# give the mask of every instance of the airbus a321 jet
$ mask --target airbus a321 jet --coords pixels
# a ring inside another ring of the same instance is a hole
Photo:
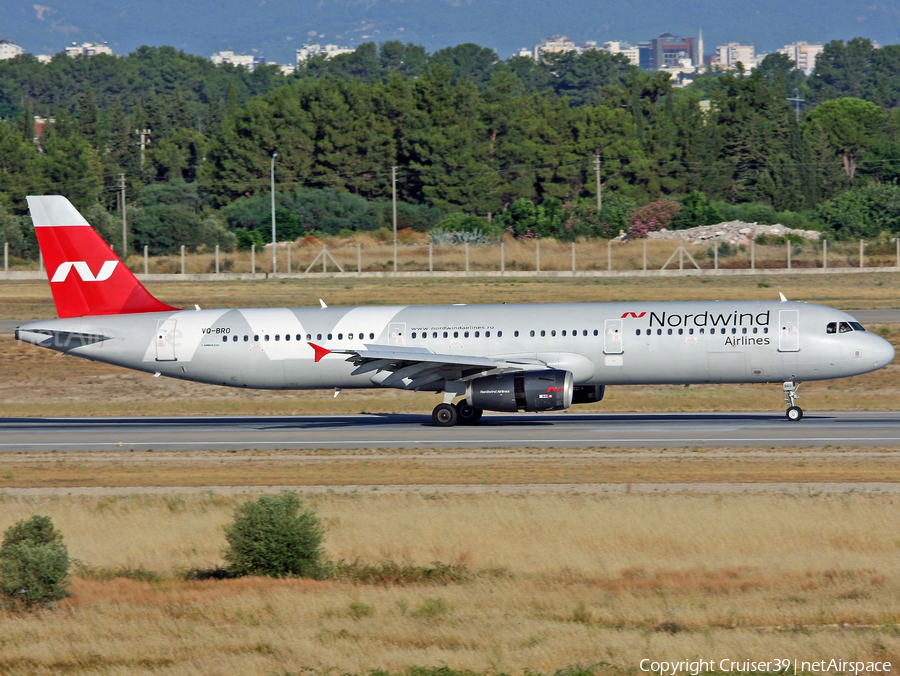
[[[154,298],[64,196],[27,197],[59,318],[27,323],[16,330],[17,339],[76,356],[174,378],[233,387],[268,389],[395,388],[443,393],[431,416],[437,426],[477,423],[484,411],[552,411],[601,400],[606,386],[627,384],[782,383],[788,420],[801,420],[803,412],[796,404],[800,382],[853,376],[882,368],[895,357],[891,343],[863,328],[851,315],[829,307],[799,302],[686,302],[352,307],[276,308],[180,310]]]

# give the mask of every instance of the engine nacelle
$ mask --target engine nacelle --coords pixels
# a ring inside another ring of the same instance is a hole
[[[473,406],[484,410],[508,412],[525,411],[533,412],[562,410],[572,406],[574,389],[572,372],[560,370],[544,370],[519,373],[511,373],[474,379],[468,383],[466,397],[467,403]]]

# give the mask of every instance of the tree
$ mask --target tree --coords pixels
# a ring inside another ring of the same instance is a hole
[[[883,142],[887,113],[874,103],[855,98],[843,98],[832,101],[827,101],[814,109],[809,116],[809,126],[822,134],[829,144],[842,159],[845,174],[848,184],[852,185],[861,156],[868,150]]]
[[[19,521],[5,531],[3,543],[0,547],[0,592],[7,605],[29,609],[39,604],[51,603],[68,596],[70,559],[61,534],[55,529],[49,517],[36,515],[30,519]]]
[[[869,185],[849,189],[833,199],[821,204],[817,210],[816,214],[837,239],[877,238],[882,235],[889,236],[900,231],[900,185]]]
[[[296,493],[283,492],[279,495],[266,495],[244,503],[235,508],[234,521],[224,528],[228,545],[224,557],[232,574],[240,576],[249,575],[259,575],[273,577],[303,577],[322,578],[327,574],[327,567],[322,544],[326,530],[312,509],[304,509]]]

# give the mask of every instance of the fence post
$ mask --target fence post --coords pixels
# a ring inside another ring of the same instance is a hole
[[[827,269],[828,265],[827,264],[827,253],[828,255],[827,239],[823,241],[823,269]]]
[[[145,276],[149,271],[148,248],[149,249],[148,245],[144,245],[143,249],[144,259],[144,270]]]
[[[9,246],[9,242],[4,242],[4,272],[8,272],[8,262]]]
[[[361,243],[357,243],[357,260],[358,274],[361,274]]]
[[[536,272],[539,273],[541,268],[540,267],[540,240],[536,238]]]
[[[505,274],[505,242],[501,241],[500,246],[500,260],[501,274]],[[898,238],[898,261],[900,261],[900,238]],[[900,265],[900,263],[897,264]]]
[[[647,271],[647,242],[645,238],[643,241],[643,271]]]
[[[39,251],[39,272],[43,272],[44,269],[42,252]]]
[[[789,239],[786,243],[787,253],[787,269],[791,270],[792,266],[792,256],[791,243]]]
[[[751,270],[755,270],[755,235],[754,237],[751,241]]]
[[[612,239],[608,240],[608,271],[612,271]]]
[[[433,242],[429,241],[429,273],[433,273]]]
[[[288,242],[287,247],[287,274],[291,274],[291,254],[292,242]]]
[[[220,270],[220,255],[219,257],[220,250],[220,246],[217,244],[215,248],[215,274],[219,276]]]
[[[860,238],[859,247],[859,267],[862,268],[864,267],[864,240]]]
[[[470,269],[470,255],[469,242],[465,242],[465,271],[468,276]]]
[[[181,263],[181,274],[184,275],[185,273],[185,245],[181,245],[180,249]]]
[[[255,244],[251,244],[251,274],[255,274],[256,269],[255,260]]]
[[[573,241],[572,244],[572,273],[574,274],[576,271],[576,248],[575,241]]]
[[[719,244],[717,241],[715,244],[714,242],[714,269],[717,271],[719,268],[718,262]]]

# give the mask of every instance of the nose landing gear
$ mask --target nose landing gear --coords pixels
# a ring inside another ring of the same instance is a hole
[[[794,403],[799,397],[798,391],[800,387],[801,383],[796,383],[792,381],[787,381],[783,383],[783,391],[785,394],[785,400],[789,405],[786,411],[786,416],[789,421],[799,421],[803,416],[803,412],[801,408]]]

